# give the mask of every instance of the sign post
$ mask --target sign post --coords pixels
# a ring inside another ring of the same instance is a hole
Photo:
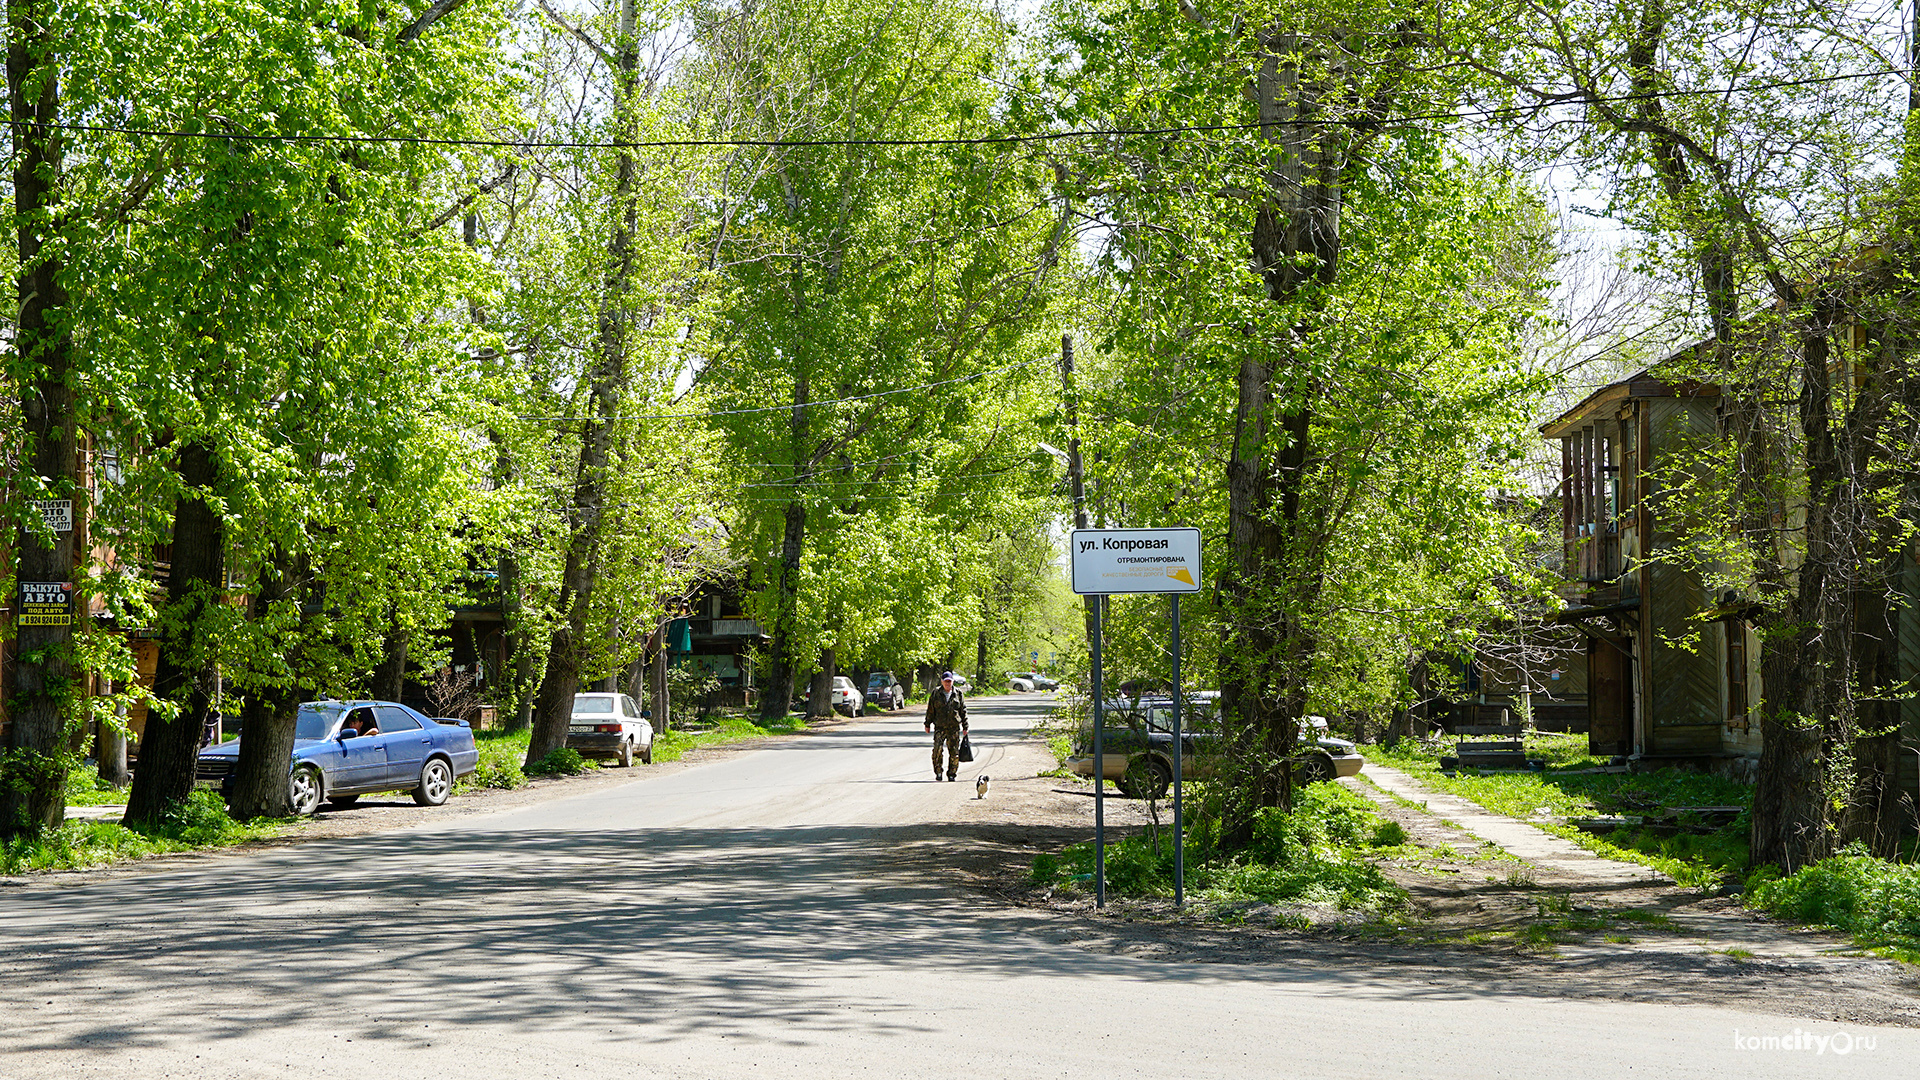
[[[1095,879],[1096,906],[1104,906],[1104,694],[1101,646],[1104,600],[1112,594],[1166,593],[1171,594],[1174,698],[1172,714],[1176,881],[1176,904],[1183,903],[1183,822],[1180,816],[1183,745],[1181,738],[1182,689],[1180,683],[1179,625],[1179,594],[1199,592],[1202,579],[1200,531],[1194,528],[1158,529],[1076,529],[1069,535],[1073,591],[1093,598],[1094,617],[1089,620],[1093,700],[1093,768],[1096,798]]]

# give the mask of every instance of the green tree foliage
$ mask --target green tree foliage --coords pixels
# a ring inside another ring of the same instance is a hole
[[[1332,708],[1363,705],[1372,670],[1449,639],[1453,627],[1502,610],[1493,578],[1511,575],[1525,534],[1497,497],[1525,450],[1529,394],[1537,388],[1518,350],[1551,260],[1534,198],[1496,172],[1472,166],[1448,149],[1438,126],[1399,118],[1447,110],[1460,89],[1435,57],[1431,30],[1394,12],[1322,3],[1276,15],[1229,5],[1094,5],[1056,6],[1048,98],[1068,104],[1058,124],[1135,131],[1198,127],[1177,137],[1148,134],[1064,143],[1062,165],[1084,195],[1079,211],[1101,232],[1101,268],[1116,298],[1106,317],[1107,370],[1091,378],[1088,428],[1106,443],[1092,447],[1096,506],[1110,525],[1200,524],[1218,577],[1212,598],[1191,611],[1219,631],[1211,655],[1242,750],[1242,828],[1256,806],[1285,805],[1296,723],[1311,701]]]
[[[318,688],[363,648],[361,605],[420,614],[445,593],[459,560],[444,541],[460,505],[444,475],[459,462],[432,386],[456,351],[435,323],[460,264],[434,216],[464,184],[462,159],[421,139],[470,136],[497,97],[499,10],[485,2],[353,11],[319,4],[282,12],[211,0],[206,3],[49,7],[55,45],[42,63],[64,77],[65,165],[54,173],[66,303],[60,315],[85,363],[71,374],[73,422],[88,432],[104,464],[97,531],[121,556],[87,587],[125,627],[147,622],[146,551],[171,540],[169,597],[150,622],[163,633],[161,668],[129,814],[150,819],[186,797],[216,666],[239,688]],[[318,631],[263,600],[266,581],[287,582],[279,605],[315,604],[327,615]],[[258,593],[254,620],[226,601],[231,582]],[[284,755],[261,775],[284,785]],[[290,741],[291,708],[274,710]],[[388,141],[339,141],[362,134]],[[425,514],[406,504],[424,496]]]
[[[799,676],[816,668],[822,681],[850,651],[883,660],[947,658],[978,633],[986,540],[1009,492],[1029,489],[1045,472],[1033,449],[1041,368],[1027,339],[1046,304],[1060,231],[1035,162],[1015,150],[982,146],[890,146],[884,140],[973,137],[989,131],[997,99],[991,80],[1006,63],[1007,30],[983,6],[946,0],[892,6],[832,1],[764,4],[740,13],[760,47],[730,72],[733,99],[756,102],[754,126],[735,129],[743,135],[860,142],[783,148],[721,208],[713,246],[732,283],[714,356],[700,377],[740,475],[736,544],[747,555],[760,613],[772,636],[762,714],[782,715]]]

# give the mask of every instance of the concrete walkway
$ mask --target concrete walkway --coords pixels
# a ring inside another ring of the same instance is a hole
[[[1672,879],[1645,866],[1601,857],[1563,838],[1548,833],[1524,821],[1489,811],[1466,799],[1428,789],[1407,773],[1369,761],[1359,776],[1385,791],[1424,806],[1430,813],[1543,869],[1596,883],[1617,884],[1637,882],[1669,883]]]

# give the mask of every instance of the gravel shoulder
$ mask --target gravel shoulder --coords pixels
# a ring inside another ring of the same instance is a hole
[[[1314,929],[1292,929],[1301,913],[1258,909],[1208,913],[1204,899],[1179,912],[1166,900],[1113,901],[1098,911],[1088,895],[1037,889],[1027,881],[1032,858],[1092,836],[1094,803],[1090,786],[1039,774],[1055,765],[1043,744],[1032,740],[1007,748],[987,799],[969,801],[901,853],[973,893],[980,903],[1016,906],[1030,914],[1035,934],[1092,951],[1184,963],[1338,966],[1350,972],[1421,983],[1428,991],[1509,992],[1575,999],[1701,1005],[1835,1022],[1920,1027],[1920,968],[1859,954],[1844,939],[1772,920],[1741,908],[1736,900],[1682,889],[1652,872],[1594,872],[1564,859],[1524,859],[1358,778],[1341,782],[1375,800],[1379,813],[1405,827],[1417,853],[1382,861],[1383,870],[1410,893],[1411,913],[1400,925],[1342,924],[1330,912],[1307,912],[1325,922]],[[1104,807],[1109,829],[1135,830],[1148,822],[1142,802],[1109,796]]]

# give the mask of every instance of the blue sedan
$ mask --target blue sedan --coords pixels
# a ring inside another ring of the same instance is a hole
[[[292,807],[296,814],[312,814],[324,800],[342,808],[367,793],[407,791],[420,806],[436,806],[447,802],[456,778],[474,772],[478,756],[472,732],[466,721],[429,718],[406,705],[385,701],[326,701],[302,703],[298,710],[290,778]],[[198,758],[197,779],[230,788],[238,757],[239,738],[203,750]]]

